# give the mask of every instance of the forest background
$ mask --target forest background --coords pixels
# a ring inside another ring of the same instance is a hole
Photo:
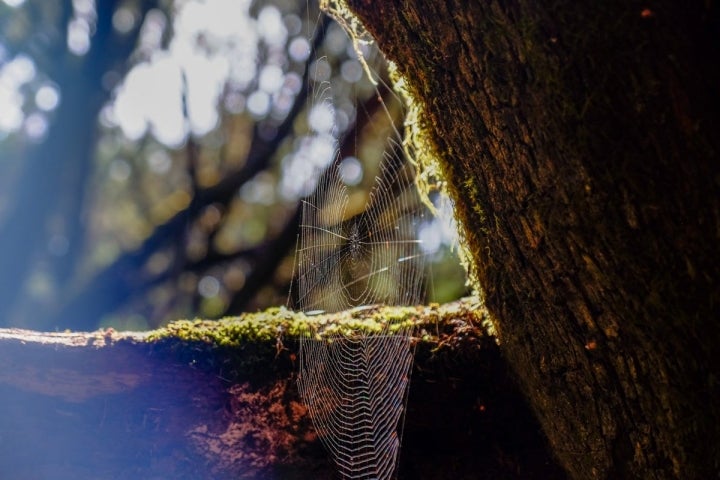
[[[384,84],[387,73],[382,58],[368,47],[363,53],[380,80],[377,87],[368,81],[352,44],[338,24],[322,19],[315,4],[300,0],[73,1],[3,0],[0,9],[0,325],[46,330],[113,328],[136,330],[152,329],[177,318],[215,318],[276,305],[294,305],[291,289],[302,198],[312,193],[321,172],[333,160],[333,145],[338,145],[351,198],[365,202],[393,127],[402,125],[402,104]],[[428,261],[428,301],[446,302],[465,294],[465,275],[452,251],[455,233],[447,199],[432,198],[443,218],[424,217],[419,232]],[[336,119],[328,119],[318,107],[329,85]]]

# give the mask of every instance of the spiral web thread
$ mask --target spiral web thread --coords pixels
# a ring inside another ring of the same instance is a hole
[[[397,167],[386,159],[370,197],[368,209],[355,218],[345,219],[344,213],[348,201],[345,188],[337,174],[326,172],[322,193],[322,208],[312,197],[304,202],[299,251],[299,274],[300,304],[304,311],[321,310],[330,313],[358,306],[378,304],[409,305],[418,303],[422,296],[422,255],[419,250],[419,241],[415,239],[416,201],[406,167]],[[357,331],[350,334],[330,334],[301,339],[299,390],[321,439],[333,457],[344,479],[393,479],[400,446],[400,429],[412,360],[411,327],[384,322],[380,332]]]
[[[313,194],[304,200],[297,255],[298,267],[299,304],[302,311],[331,313],[369,305],[414,305],[422,301],[424,296],[423,255],[417,233],[420,212],[423,208],[413,182],[413,168],[397,153],[403,150],[391,141],[389,152],[385,154],[364,211],[354,216],[350,213],[348,188],[343,181],[338,148],[335,159],[323,173]],[[380,320],[381,330],[373,332],[358,330],[348,334],[322,332],[320,324],[308,337],[301,339],[300,354],[299,390],[320,438],[334,459],[343,479],[384,480],[394,478],[398,458],[404,409],[413,357],[411,347],[412,326]],[[322,105],[327,105],[329,89],[320,87]]]

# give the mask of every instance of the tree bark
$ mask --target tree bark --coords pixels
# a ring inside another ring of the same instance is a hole
[[[301,315],[277,309],[219,321],[176,322],[163,331],[134,334],[103,330],[90,333],[47,333],[0,329],[0,394],[4,414],[0,416],[0,470],[5,478],[150,479],[229,479],[328,480],[336,478],[335,468],[319,441],[294,386],[299,339],[291,334],[298,323],[308,320]],[[565,479],[552,459],[529,408],[508,377],[507,369],[493,338],[484,334],[476,299],[413,311],[424,339],[418,343],[403,437],[400,479],[471,480],[485,475],[506,479]],[[323,320],[337,322],[337,318],[371,321],[378,312],[368,308],[360,312],[342,312]],[[481,453],[475,449],[479,442],[484,446]]]
[[[572,478],[715,478],[720,472],[720,395],[716,355],[720,334],[720,159],[719,18],[717,2],[555,1],[494,0],[468,3],[455,0],[347,0],[349,6],[397,67],[423,110],[423,124],[447,180],[472,260],[472,269],[500,335],[502,349],[540,421],[558,459]]]

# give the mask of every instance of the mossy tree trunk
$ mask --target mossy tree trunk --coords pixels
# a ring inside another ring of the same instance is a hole
[[[719,9],[717,2],[555,1],[494,0],[475,2],[437,0],[348,0],[348,4],[402,74],[424,110],[423,123],[438,156],[464,228],[476,276],[499,331],[502,348],[540,420],[558,458],[573,478],[715,478],[720,471],[720,392],[716,356],[720,342],[720,73]]]

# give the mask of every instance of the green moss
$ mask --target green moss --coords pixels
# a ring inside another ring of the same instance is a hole
[[[325,339],[340,336],[351,336],[363,333],[395,332],[402,328],[415,327],[424,339],[429,342],[437,340],[436,334],[426,332],[436,332],[444,326],[459,320],[488,329],[486,313],[478,299],[470,297],[450,304],[412,307],[383,307],[377,306],[361,307],[337,313],[310,316],[281,307],[271,308],[261,312],[244,314],[237,317],[229,317],[218,320],[179,320],[148,334],[148,341],[155,342],[167,339],[177,339],[187,342],[199,342],[220,347],[238,347],[251,343],[275,342],[279,339],[298,339],[302,337]]]
[[[212,343],[219,346],[234,347],[247,342],[260,342],[273,340],[284,332],[298,332],[302,328],[304,316],[281,307],[268,309],[262,312],[247,314],[237,317],[229,317],[218,320],[181,320],[170,323],[165,327],[152,332],[148,337],[150,341],[155,341],[168,338],[175,338],[189,342],[199,342]]]

